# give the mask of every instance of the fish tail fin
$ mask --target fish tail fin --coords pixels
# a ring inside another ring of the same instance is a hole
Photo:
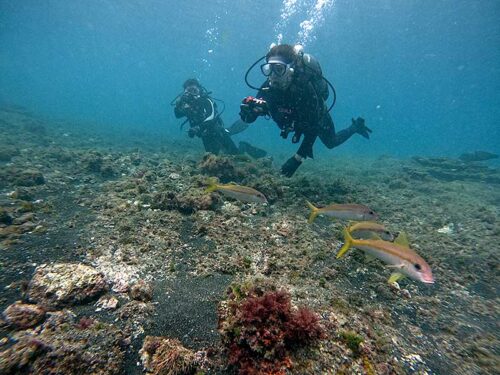
[[[209,178],[208,179],[206,182],[208,186],[207,187],[205,190],[206,193],[210,193],[216,190],[217,190],[218,186],[217,185],[217,180],[213,177]]]
[[[308,223],[311,224],[315,219],[317,217],[319,213],[319,209],[312,204],[311,202],[307,201],[306,201],[308,206],[311,210],[311,211],[310,215],[308,219]]]
[[[344,228],[343,232],[344,236],[344,244],[339,251],[336,256],[336,258],[339,258],[343,256],[349,249],[352,245],[353,238],[352,237],[347,228]]]

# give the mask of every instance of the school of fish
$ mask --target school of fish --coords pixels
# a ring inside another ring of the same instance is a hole
[[[317,216],[322,215],[352,222],[343,229],[344,243],[336,257],[340,258],[351,248],[356,248],[362,250],[368,255],[383,261],[393,271],[387,282],[394,283],[406,276],[414,280],[427,284],[434,284],[434,279],[431,268],[426,261],[411,248],[405,233],[401,233],[396,237],[382,224],[375,222],[380,216],[367,206],[359,204],[332,204],[322,207],[317,207],[307,200],[306,202],[311,211],[308,220],[309,224],[313,223]],[[208,180],[207,194],[216,191],[228,197],[248,203],[268,203],[267,199],[264,194],[250,187],[233,184],[218,184],[214,178]]]

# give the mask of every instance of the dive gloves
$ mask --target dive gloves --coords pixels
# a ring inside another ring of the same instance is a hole
[[[351,126],[355,132],[368,139],[369,139],[370,135],[371,132],[372,134],[372,130],[367,127],[366,127],[364,118],[359,117],[356,119],[352,118],[352,124]]]
[[[292,177],[295,172],[302,163],[302,161],[298,160],[297,156],[295,155],[294,155],[285,162],[281,168],[281,172],[284,176],[288,177]]]

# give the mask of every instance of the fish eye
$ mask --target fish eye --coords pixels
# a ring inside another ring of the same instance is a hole
[[[422,268],[420,264],[416,263],[417,264],[414,264],[415,269],[419,271],[423,269]]]

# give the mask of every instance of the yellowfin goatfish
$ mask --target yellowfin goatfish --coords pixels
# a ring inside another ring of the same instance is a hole
[[[345,242],[336,257],[339,258],[348,251],[351,246],[362,250],[369,255],[373,256],[385,262],[390,267],[396,270],[390,277],[388,281],[390,283],[397,281],[403,277],[407,276],[415,280],[430,284],[434,283],[434,281],[431,269],[427,262],[409,247],[406,236],[403,232],[395,239],[394,243],[377,239],[362,240],[353,238],[347,229],[344,229]]]
[[[253,203],[267,203],[266,197],[260,192],[254,189],[249,187],[232,184],[217,184],[214,180],[209,180],[209,185],[206,190],[207,193],[210,193],[214,191],[218,191],[227,196],[244,202]]]
[[[308,223],[312,223],[317,216],[321,214],[341,219],[350,220],[376,220],[378,217],[378,215],[368,207],[363,205],[355,204],[331,204],[327,206],[319,208],[314,206],[311,202],[307,201],[307,203],[311,211],[308,221]]]
[[[370,221],[362,221],[360,222],[353,222],[347,227],[347,231],[357,239],[372,239],[374,233],[381,237],[381,239],[388,241],[394,241],[394,236],[391,232],[386,229],[384,225],[376,222]]]

